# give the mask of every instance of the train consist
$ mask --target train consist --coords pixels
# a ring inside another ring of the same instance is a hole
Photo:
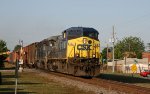
[[[52,36],[39,42],[36,42],[29,45],[25,47],[23,47],[23,56],[24,66],[33,66],[37,68],[46,69],[52,71],[60,72],[62,73],[71,74],[75,76],[94,76],[98,74],[100,70],[100,61],[99,63],[100,57],[100,42],[98,38],[99,33],[98,32],[98,31],[92,28],[82,27],[72,27],[68,29],[67,29],[62,32],[62,35],[54,36]]]

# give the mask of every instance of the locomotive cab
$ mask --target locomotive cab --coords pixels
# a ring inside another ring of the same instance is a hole
[[[75,27],[74,27],[70,28],[64,31],[63,34],[63,39],[67,41],[67,57],[72,58],[78,56],[78,57],[87,58],[99,58],[100,54],[100,45],[98,37],[98,33],[99,35],[98,31],[92,28]]]

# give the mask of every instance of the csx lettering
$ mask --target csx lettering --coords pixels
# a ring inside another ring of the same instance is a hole
[[[83,45],[79,44],[77,47],[78,50],[90,50],[90,46],[92,45]]]

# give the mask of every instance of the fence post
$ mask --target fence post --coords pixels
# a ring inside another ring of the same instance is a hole
[[[2,83],[2,76],[0,71],[0,86]]]

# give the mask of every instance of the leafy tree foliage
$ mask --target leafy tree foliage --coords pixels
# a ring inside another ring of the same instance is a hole
[[[131,37],[126,37],[121,41],[118,42],[115,46],[115,58],[117,59],[121,59],[125,56],[129,57],[133,57],[142,58],[142,52],[144,52],[145,46],[144,47],[144,42],[139,38],[138,37],[134,37],[130,36]]]
[[[102,60],[107,60],[107,48],[104,48],[102,51],[101,56],[102,54]]]
[[[6,45],[6,42],[2,40],[0,40],[0,53],[8,51],[8,49]]]
[[[112,53],[112,47],[108,47],[108,53],[107,53],[107,47],[103,49],[101,55],[102,55],[102,58],[104,61],[105,64],[107,62],[107,59],[112,59],[110,57],[107,57],[107,54]],[[109,56],[109,55],[108,56]]]
[[[0,67],[4,67],[4,60],[9,56],[6,54],[2,54],[3,52],[7,52],[8,50],[7,45],[6,47],[6,42],[2,40],[0,40]]]
[[[21,49],[21,45],[16,45],[14,49],[14,51],[19,51],[17,50]]]

